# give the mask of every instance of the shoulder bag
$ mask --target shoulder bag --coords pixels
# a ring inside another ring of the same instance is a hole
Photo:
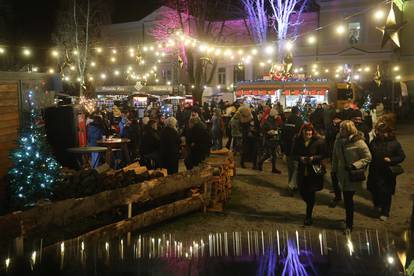
[[[390,166],[389,168],[394,175],[397,176],[404,173],[404,170],[402,166],[400,165],[393,165],[395,166]]]
[[[341,145],[343,156],[345,161],[346,167],[347,173],[348,171],[349,180],[352,182],[358,182],[365,181],[366,179],[365,173],[366,169],[365,167],[360,169],[356,169],[352,167],[353,166],[349,164],[346,157],[344,148],[344,144]]]

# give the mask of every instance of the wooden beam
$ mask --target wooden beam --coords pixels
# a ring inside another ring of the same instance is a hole
[[[86,245],[100,240],[109,240],[115,237],[118,237],[134,231],[157,224],[167,220],[200,210],[202,209],[204,200],[201,194],[191,197],[158,207],[133,217],[130,219],[126,219],[97,229],[70,240],[64,242],[69,244],[72,242],[83,241]],[[52,250],[56,250],[56,246],[60,246],[60,242],[45,248],[46,251]]]
[[[198,187],[209,181],[212,177],[212,169],[208,166],[202,166],[189,171],[161,178],[155,179],[113,190],[106,191],[90,196],[82,198],[69,199],[34,207],[26,211],[13,213],[0,217],[0,233],[5,237],[13,238],[19,236],[27,236],[45,231],[50,225],[59,226],[64,226],[87,217],[124,205],[137,202],[146,202],[193,188]],[[19,229],[12,226],[23,226]]]

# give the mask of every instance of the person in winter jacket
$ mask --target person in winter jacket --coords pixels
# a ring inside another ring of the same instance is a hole
[[[143,129],[142,142],[141,141],[140,152],[141,156],[145,164],[149,167],[154,168],[154,162],[156,167],[158,167],[159,163],[160,136],[157,130],[157,123],[154,119],[150,119]]]
[[[212,128],[211,129],[212,133],[213,147],[214,150],[218,150],[222,149],[222,143],[224,128],[224,123],[221,114],[221,110],[217,107],[214,111],[214,115],[213,115],[211,120],[212,124]]]
[[[376,137],[374,138],[369,147],[372,155],[372,161],[369,168],[369,173],[367,185],[368,190],[372,193],[373,201],[375,207],[380,210],[380,219],[385,222],[389,216],[391,206],[392,196],[395,192],[396,182],[396,176],[389,167],[397,165],[404,161],[405,157],[405,154],[399,142],[398,142],[392,129],[384,123],[380,123],[375,130]]]
[[[102,137],[104,134],[104,128],[102,118],[99,116],[93,116],[93,121],[88,124],[87,129],[87,138],[88,146],[97,146],[97,141],[102,139]],[[99,153],[91,153],[91,166],[92,168],[96,168],[99,164]],[[109,161],[107,160],[109,164],[110,160]]]
[[[240,112],[236,112],[230,121],[231,134],[233,141],[233,151],[236,153],[240,153],[241,149],[242,138],[241,125],[241,121],[240,123],[241,117],[241,116]]]
[[[299,110],[297,106],[293,106],[291,110],[291,114],[287,118],[282,127],[281,138],[281,144],[282,152],[286,155],[287,159],[288,173],[288,185],[289,191],[292,195],[297,188],[296,178],[294,177],[297,172],[298,162],[291,156],[292,150],[292,146],[294,138],[300,131],[303,124],[303,120],[300,116]]]
[[[181,140],[177,130],[177,121],[174,117],[170,117],[165,120],[165,126],[162,130],[160,134],[160,161],[161,167],[166,169],[169,175],[173,174],[178,173],[179,167],[179,157]]]
[[[257,158],[259,138],[259,134],[260,130],[259,125],[259,121],[255,112],[253,110],[251,113],[251,119],[247,122],[241,122],[242,136],[243,145],[242,148],[242,152],[240,162],[242,168],[245,168],[245,161],[252,161],[252,169],[257,170]]]
[[[324,111],[321,104],[318,104],[316,109],[314,111],[310,116],[310,120],[314,126],[316,131],[321,134],[323,133],[324,129]]]
[[[349,171],[355,169],[362,169],[367,168],[372,158],[368,147],[364,140],[363,134],[359,133],[353,122],[349,120],[344,120],[340,125],[339,134],[335,142],[333,151],[332,162],[332,173],[336,175],[340,187],[342,191],[346,213],[346,226],[345,233],[351,233],[353,225],[353,212],[354,206],[353,197],[357,189],[362,186],[364,181],[360,181],[356,182],[351,180],[349,176]]]
[[[306,204],[306,216],[304,221],[304,225],[312,225],[312,215],[315,202],[315,193],[323,189],[323,180],[325,169],[322,160],[326,158],[326,149],[324,141],[318,137],[316,132],[312,124],[304,124],[299,134],[294,139],[292,150],[292,156],[298,163],[298,187],[301,195]]]
[[[258,169],[262,171],[264,161],[271,157],[272,167],[272,173],[281,174],[281,171],[276,168],[277,153],[276,152],[280,137],[279,133],[279,129],[282,123],[282,122],[276,110],[272,109],[269,114],[269,117],[263,125],[262,130],[264,139],[262,153],[258,162]]]
[[[187,170],[190,170],[194,167],[198,165],[207,158],[210,152],[211,142],[211,137],[209,132],[205,125],[201,121],[200,117],[192,117],[189,122],[189,127],[186,138],[186,142],[188,147],[189,152],[187,157],[185,163]]]

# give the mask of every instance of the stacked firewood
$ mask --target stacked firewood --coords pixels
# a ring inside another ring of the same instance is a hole
[[[235,169],[235,165],[233,156],[231,152],[224,150],[219,151],[221,152],[213,152],[206,162],[213,167],[213,179],[211,183],[210,192],[211,195],[209,211],[223,212],[225,203],[230,199],[232,184],[232,179],[236,173]]]
[[[123,169],[119,170],[113,170],[108,167],[93,169],[86,169],[78,171],[70,170],[64,170],[64,177],[54,188],[54,200],[59,200],[71,198],[79,198],[95,194],[103,191],[116,189],[128,186],[128,185],[140,183],[150,179],[166,176],[162,171],[149,171],[144,167],[140,167],[138,163],[135,163]]]

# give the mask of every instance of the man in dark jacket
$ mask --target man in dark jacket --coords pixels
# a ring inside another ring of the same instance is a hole
[[[317,107],[314,112],[310,115],[310,119],[317,132],[321,134],[324,130],[324,111],[321,104],[318,104]]]
[[[186,142],[188,147],[189,153],[185,161],[185,163],[187,170],[191,170],[194,167],[198,165],[209,155],[211,144],[211,137],[209,132],[205,125],[201,121],[199,117],[192,117],[189,122],[189,127],[186,138]]]
[[[159,134],[157,130],[157,121],[150,119],[148,123],[144,126],[142,140],[140,148],[140,153],[143,160],[146,165],[151,168],[156,168],[159,164],[159,157],[160,139]]]
[[[303,124],[303,120],[300,116],[300,113],[298,107],[294,106],[291,111],[291,114],[289,115],[282,128],[282,152],[286,155],[287,159],[288,167],[288,184],[290,193],[293,195],[293,191],[297,190],[297,183],[293,177],[296,172],[298,163],[292,158],[291,154],[293,141],[294,137],[298,134]]]
[[[258,169],[262,171],[264,161],[270,157],[271,157],[272,167],[272,173],[281,174],[281,171],[276,168],[277,153],[276,152],[280,137],[279,134],[279,126],[277,121],[278,119],[278,112],[273,108],[270,112],[269,116],[262,128],[263,135],[264,139],[263,144],[263,151],[258,162]],[[281,121],[280,116],[279,119]]]

